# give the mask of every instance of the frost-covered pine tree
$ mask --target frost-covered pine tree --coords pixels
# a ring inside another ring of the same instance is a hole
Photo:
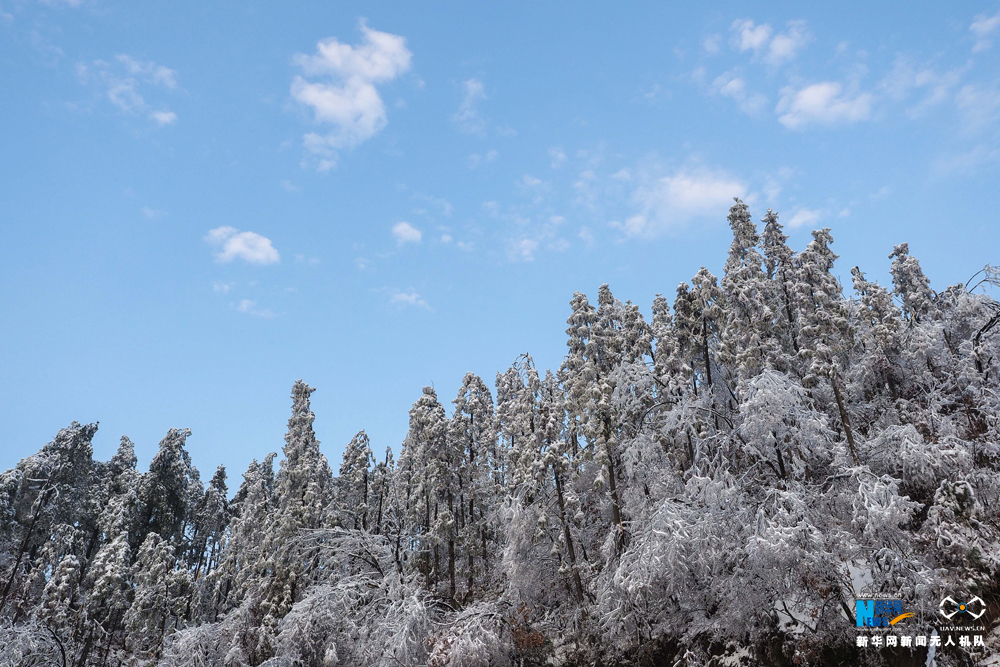
[[[190,486],[197,477],[197,470],[193,468],[189,454],[185,448],[185,442],[191,433],[190,429],[170,429],[159,445],[159,449],[151,461],[149,471],[139,480],[138,493],[141,505],[139,531],[136,538],[141,545],[149,533],[155,533],[178,548],[182,544],[185,525],[189,510]]]
[[[807,387],[815,386],[820,378],[828,378],[833,391],[836,404],[851,455],[855,462],[859,462],[857,448],[841,382],[843,355],[853,344],[853,329],[850,323],[840,284],[832,272],[837,255],[828,247],[833,241],[829,228],[812,231],[813,239],[796,259],[796,304],[800,317],[798,333],[799,356],[806,364],[803,382]]]
[[[720,287],[725,294],[725,320],[722,324],[719,356],[721,363],[735,366],[744,378],[751,377],[762,369],[775,354],[770,325],[773,319],[771,282],[765,276],[762,264],[763,260],[758,250],[760,239],[746,204],[737,198],[730,209],[728,218],[733,237]]]
[[[456,539],[459,547],[464,554],[459,566],[464,569],[465,597],[471,595],[476,584],[485,585],[495,565],[490,548],[492,540],[490,524],[502,490],[496,484],[490,468],[497,464],[498,453],[496,440],[494,406],[491,392],[482,379],[475,374],[466,373],[454,402],[454,411],[448,427],[448,437],[451,443],[450,448],[460,453],[460,465],[457,471],[458,492],[456,502]]]
[[[366,433],[362,430],[355,435],[345,449],[339,475],[340,491],[338,501],[343,515],[342,522],[350,528],[368,530],[370,510],[369,501],[371,482],[371,471],[374,461],[369,439]]]
[[[921,647],[900,654],[857,648],[853,600],[889,595],[914,612],[905,632],[929,635],[941,598],[993,600],[1000,577],[1000,463],[1000,304],[982,289],[1000,287],[1000,272],[989,266],[972,281],[935,291],[904,243],[892,252],[892,293],[853,269],[854,296],[842,293],[828,230],[817,230],[804,251],[794,254],[773,210],[767,212],[759,239],[748,208],[738,200],[729,212],[733,238],[721,283],[704,268],[677,292],[672,311],[663,296],[653,298],[651,321],[601,285],[594,308],[580,292],[571,301],[566,355],[555,375],[524,355],[497,377],[495,397],[473,373],[463,377],[450,417],[431,387],[414,403],[397,465],[391,448],[376,462],[363,431],[348,445],[339,477],[334,478],[314,432],[309,386],[296,382],[281,468],[275,475],[273,453],[251,464],[231,502],[221,466],[204,486],[185,449],[186,429],[169,431],[146,474],[137,473],[135,449],[126,437],[109,462],[93,461],[94,425],[73,424],[0,478],[0,665],[244,667],[585,665],[894,665],[897,656],[922,664],[930,655]],[[958,667],[995,658],[990,634],[983,647],[936,646],[935,664]]]
[[[258,590],[251,594],[252,617],[260,619],[259,630],[244,637],[244,649],[249,657],[270,657],[274,650],[274,638],[280,621],[302,595],[316,561],[316,550],[305,547],[297,540],[303,532],[322,528],[329,512],[333,487],[333,475],[326,458],[320,451],[313,427],[315,416],[310,407],[310,396],[315,390],[299,379],[292,387],[292,413],[289,419],[283,452],[284,456],[274,480],[274,512],[267,519],[261,540],[263,563],[257,566],[262,572]]]
[[[795,267],[794,253],[787,244],[788,237],[784,233],[776,212],[769,209],[763,219],[764,225],[760,241],[767,278],[771,281],[771,296],[770,300],[774,327],[773,338],[778,344],[778,349],[771,351],[770,365],[778,370],[787,371],[793,364],[793,359],[798,353],[796,334]]]
[[[933,311],[933,293],[929,287],[930,281],[923,272],[917,259],[909,255],[908,243],[902,243],[895,246],[888,258],[893,259],[891,267],[896,296],[902,301],[904,316],[909,320],[919,320]]]
[[[432,387],[424,387],[422,394],[410,410],[409,429],[401,457],[400,466],[407,469],[406,494],[407,524],[415,542],[412,549],[416,568],[424,579],[428,590],[437,591],[444,580],[451,590],[452,577],[450,568],[454,537],[454,488],[458,486],[455,477],[456,452],[449,446],[447,435],[448,423],[445,411]],[[451,508],[449,508],[449,493],[451,498]]]
[[[126,646],[131,654],[144,661],[154,661],[159,657],[165,636],[171,629],[171,619],[175,601],[172,597],[171,582],[176,561],[173,546],[154,532],[149,532],[139,549],[132,569],[131,578],[134,583],[134,598],[125,616]]]

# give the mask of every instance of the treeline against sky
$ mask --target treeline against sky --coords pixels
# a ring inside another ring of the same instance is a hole
[[[72,423],[40,450],[0,476],[0,665],[326,666],[335,665],[717,665],[924,664],[927,648],[874,651],[855,647],[854,599],[880,593],[904,600],[909,634],[930,634],[940,599],[985,598],[990,625],[1000,602],[1000,487],[999,304],[983,292],[1000,278],[989,266],[967,283],[935,292],[904,242],[891,252],[892,287],[880,286],[854,267],[849,296],[835,276],[831,232],[819,229],[802,252],[791,251],[776,214],[768,210],[759,229],[738,199],[728,214],[734,237],[721,279],[702,269],[669,299],[657,294],[650,319],[602,285],[595,304],[578,292],[569,303],[567,354],[556,371],[540,371],[526,354],[491,382],[469,373],[451,403],[426,387],[410,409],[408,435],[396,452],[358,432],[335,475],[314,436],[309,385],[296,381],[282,457],[266,453],[245,471],[234,495],[223,466],[204,481],[185,448],[187,429],[170,429],[146,472],[140,472],[128,437],[108,463],[93,460],[91,442],[97,426]],[[938,649],[937,665],[973,665],[984,649]]]

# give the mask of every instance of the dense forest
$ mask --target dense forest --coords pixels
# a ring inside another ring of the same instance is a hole
[[[185,447],[188,429],[170,429],[146,472],[139,472],[132,442],[126,436],[109,462],[94,461],[91,443],[97,426],[73,422],[40,450],[0,476],[0,665],[325,666],[678,665],[972,665],[1000,652],[1000,632],[990,634],[1000,603],[1000,306],[985,289],[1000,284],[1000,271],[988,266],[967,282],[936,292],[904,242],[890,252],[892,286],[882,286],[854,267],[849,294],[835,276],[831,231],[817,229],[805,250],[793,252],[776,214],[768,210],[759,228],[739,199],[727,216],[734,235],[721,278],[703,268],[670,299],[656,294],[649,318],[602,285],[595,304],[580,292],[570,300],[566,352],[559,369],[541,371],[526,353],[489,383],[468,373],[451,405],[427,386],[412,405],[405,442],[373,444],[362,430],[350,441],[336,475],[315,439],[308,384],[296,381],[282,455],[264,453],[244,473],[235,494],[223,466],[204,481]],[[986,647],[863,649],[856,644],[855,599],[880,595],[903,600],[908,634],[932,634],[941,598],[986,600]]]

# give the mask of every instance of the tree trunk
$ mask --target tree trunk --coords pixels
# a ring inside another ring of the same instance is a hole
[[[452,519],[453,525],[449,532],[448,552],[449,564],[450,594],[450,599],[454,600],[456,592],[455,567],[454,515],[453,510],[453,497],[450,488],[448,492],[449,507],[449,511],[452,515]]]
[[[561,520],[573,577],[575,590],[578,603],[582,605],[584,601],[584,595],[582,586],[582,582],[577,564],[574,546],[565,510],[565,506],[560,476],[557,470],[554,470],[554,479],[556,487]]]
[[[836,370],[831,373],[831,382],[833,386],[836,401],[839,411],[852,457],[855,465],[860,465],[860,461],[857,452],[854,438],[849,416],[846,410],[841,391]]]

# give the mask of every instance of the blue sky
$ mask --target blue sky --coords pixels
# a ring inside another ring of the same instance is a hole
[[[428,383],[450,402],[467,370],[492,380],[522,352],[531,352],[540,367],[557,367],[565,348],[564,324],[573,291],[595,295],[601,282],[648,311],[657,291],[669,296],[703,264],[719,274],[730,240],[725,214],[732,196],[746,198],[756,219],[774,207],[799,250],[815,226],[832,227],[841,280],[848,286],[854,264],[886,284],[891,246],[906,240],[939,290],[999,258],[995,197],[1000,152],[1000,7],[993,3],[949,3],[809,8],[797,3],[632,4],[613,8],[595,3],[312,3],[214,2],[132,3],[107,0],[0,0],[0,314],[0,419],[4,424],[0,470],[33,452],[71,421],[101,421],[96,455],[107,459],[123,433],[134,439],[143,466],[169,427],[192,427],[189,447],[204,477],[225,462],[235,485],[250,459],[281,448],[294,379],[313,384],[317,434],[336,468],[344,443],[364,427],[377,450],[400,445],[409,407]]]

